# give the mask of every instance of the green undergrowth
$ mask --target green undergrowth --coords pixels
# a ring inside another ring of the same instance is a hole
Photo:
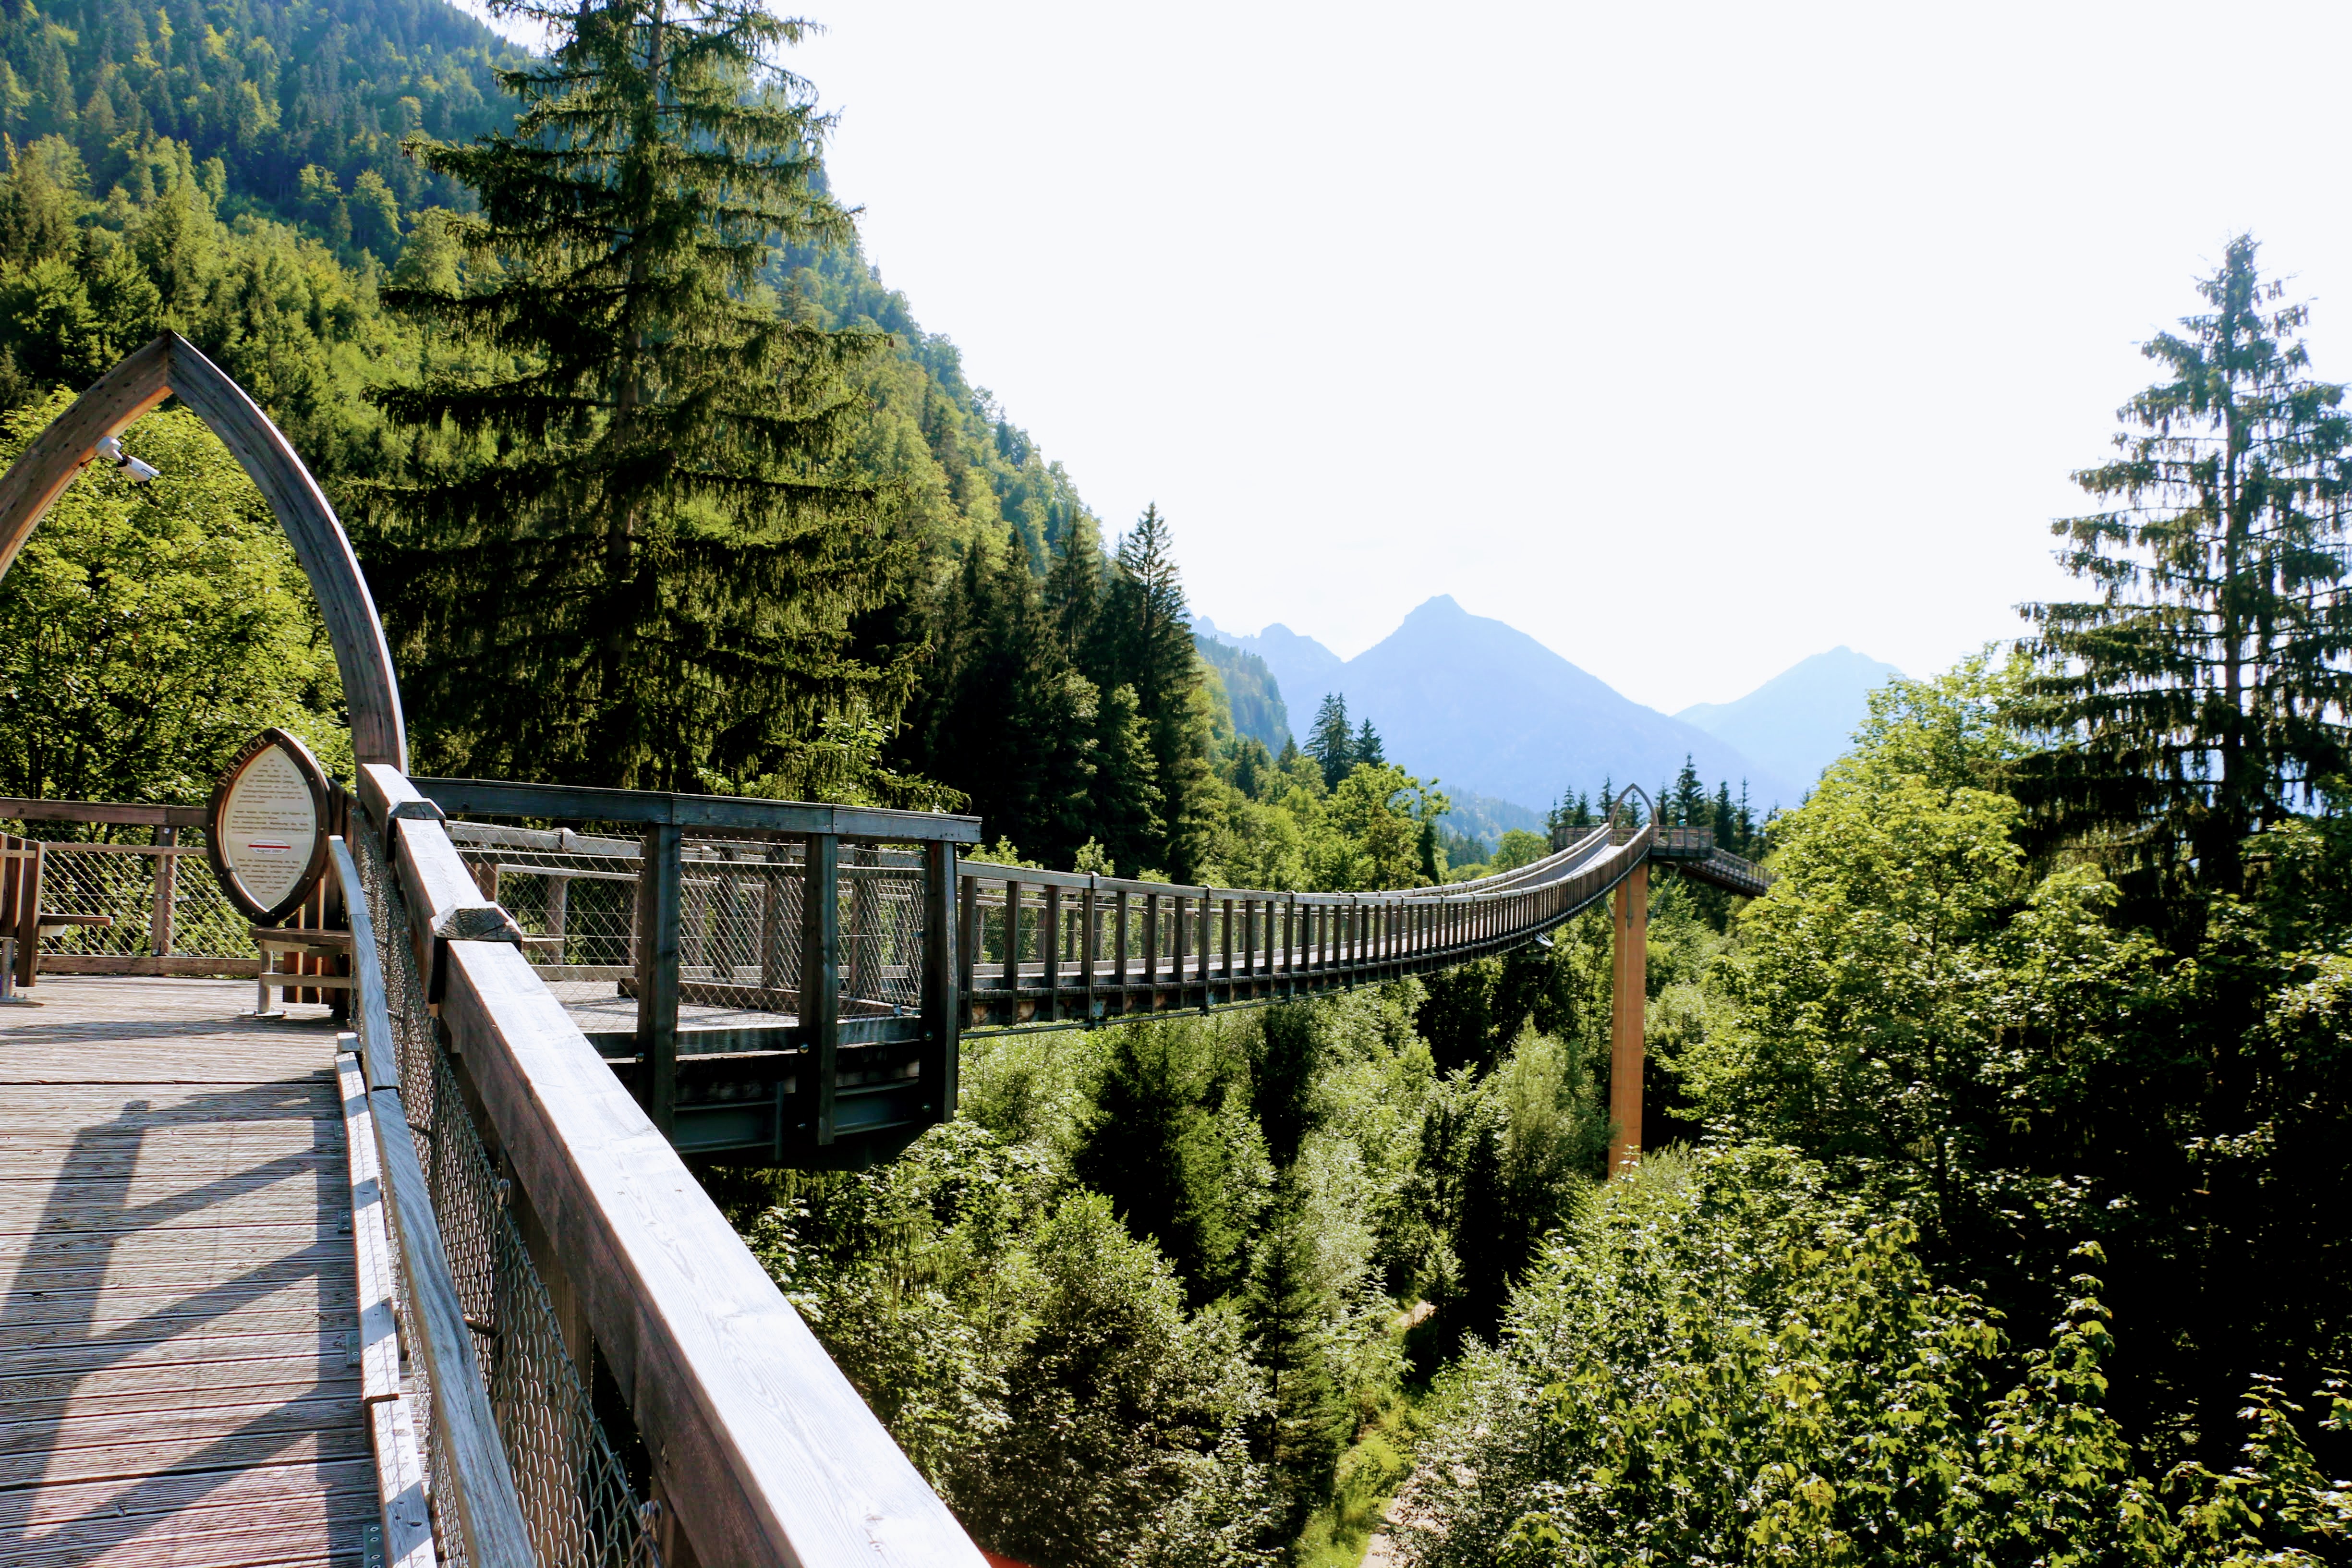
[[[1371,1536],[1380,1529],[1386,1509],[1412,1474],[1418,1424],[1418,1399],[1403,1393],[1360,1432],[1339,1460],[1329,1502],[1315,1510],[1291,1550],[1296,1568],[1356,1568],[1363,1560]]]

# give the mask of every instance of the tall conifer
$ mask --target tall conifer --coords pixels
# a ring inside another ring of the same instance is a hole
[[[1674,825],[1685,827],[1705,826],[1708,819],[1708,802],[1692,757],[1686,753],[1685,762],[1672,785],[1671,820]]]
[[[1074,659],[1084,658],[1089,633],[1099,612],[1104,594],[1105,564],[1089,521],[1076,517],[1069,522],[1047,574],[1045,589],[1045,609],[1065,651]]]
[[[2027,689],[2030,711],[2056,740],[2024,766],[2023,788],[2056,834],[2105,853],[2149,891],[2187,879],[2217,892],[2242,889],[2246,837],[2292,808],[2295,796],[2347,765],[2347,704],[2352,701],[2352,601],[2344,591],[2347,479],[2352,479],[2352,426],[2342,410],[2343,386],[2312,379],[2300,334],[2308,312],[2260,274],[2252,238],[2231,242],[2220,268],[2197,285],[2210,310],[2143,347],[2168,374],[2121,409],[2116,459],[2074,476],[2105,510],[2055,523],[2062,563],[2095,591],[2088,601],[2030,605],[2040,634],[2026,644],[2043,662]]]
[[[373,552],[417,716],[418,748],[433,764],[625,786],[788,788],[808,772],[814,740],[829,718],[893,716],[908,685],[914,643],[902,617],[875,647],[858,620],[893,599],[910,555],[840,461],[854,405],[841,373],[884,339],[820,331],[767,293],[759,278],[779,243],[844,243],[851,216],[823,192],[817,159],[831,121],[775,57],[804,31],[748,0],[509,0],[493,7],[553,31],[550,58],[504,76],[525,107],[513,131],[457,146],[416,138],[415,155],[478,193],[481,213],[449,224],[468,266],[456,288],[422,283],[385,290],[387,303],[434,321],[468,353],[443,352],[420,383],[375,395],[418,438],[422,477],[389,497],[397,518]]]
[[[1327,693],[1318,707],[1305,750],[1320,765],[1326,788],[1335,788],[1353,767],[1355,739],[1349,728],[1343,693]]]
[[[1201,668],[1167,522],[1153,505],[1118,542],[1107,594],[1092,631],[1088,673],[1107,694],[1131,687],[1138,713],[1150,740],[1164,832],[1162,866],[1173,876],[1187,881],[1205,850],[1214,780],[1207,764],[1207,715],[1197,699],[1202,686]]]

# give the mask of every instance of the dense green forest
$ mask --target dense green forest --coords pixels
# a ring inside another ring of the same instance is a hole
[[[464,188],[402,155],[399,142],[414,132],[462,139],[504,125],[513,115],[496,73],[516,62],[516,51],[471,17],[435,0],[357,0],[331,6],[257,0],[139,7],[121,0],[64,0],[51,8],[22,5],[10,12],[0,45],[0,130],[20,147],[54,135],[73,148],[100,196],[120,184],[137,201],[149,187],[137,164],[157,140],[170,139],[198,163],[222,161],[226,219],[252,210],[301,220],[348,261],[365,256],[389,265],[403,247],[403,213],[467,199]]]
[[[2026,638],[1936,679],[1893,684],[1811,798],[1769,823],[1693,772],[1645,785],[1659,815],[1771,866],[1772,890],[1745,904],[1661,874],[1651,896],[1644,1165],[1606,1184],[1610,925],[1596,913],[1510,955],[1305,1005],[969,1044],[961,1114],[887,1167],[850,1174],[712,1169],[706,1181],[873,1406],[983,1544],[1036,1565],[1352,1563],[1393,1499],[1397,1549],[1414,1563],[2352,1563],[2352,963],[2344,745],[2352,621],[2343,554],[2352,427],[2301,347],[2305,321],[2238,243],[2181,330],[2147,344],[2159,380],[2124,410],[2116,458],[2079,475],[2095,510],[2059,527],[2084,599],[2037,607]],[[1198,646],[1178,566],[1181,518],[1108,527],[874,270],[824,179],[814,89],[781,70],[796,31],[755,7],[553,9],[561,53],[531,62],[436,6],[281,11],[192,3],[179,10],[9,14],[0,216],[0,456],[14,455],[69,394],[166,325],[221,361],[289,431],[349,521],[400,660],[420,769],[974,809],[1002,859],[1274,888],[1400,888],[1525,864],[1605,814],[1608,797],[1563,796],[1544,834],[1451,832],[1443,796],[1338,700],[1285,712],[1257,670]],[[193,418],[167,407],[125,437],[163,479],[86,473],[0,585],[0,794],[193,800],[254,724],[293,723],[333,760],[339,695],[306,589],[250,486]],[[723,170],[723,205],[683,169]]]

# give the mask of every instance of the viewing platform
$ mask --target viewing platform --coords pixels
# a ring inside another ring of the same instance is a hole
[[[356,1347],[356,1281],[343,1119],[337,1090],[335,1027],[324,1006],[289,1006],[284,1022],[255,1021],[250,981],[61,975],[43,980],[36,1003],[0,1006],[0,1559],[16,1568],[115,1563],[199,1568],[362,1563],[380,1514]]]

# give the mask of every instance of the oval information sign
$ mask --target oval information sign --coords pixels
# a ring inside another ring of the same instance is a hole
[[[297,909],[318,884],[327,861],[328,783],[316,760],[297,737],[272,727],[249,742],[225,773],[212,801],[208,838],[209,859],[225,892],[240,910],[261,924],[274,923]]]

